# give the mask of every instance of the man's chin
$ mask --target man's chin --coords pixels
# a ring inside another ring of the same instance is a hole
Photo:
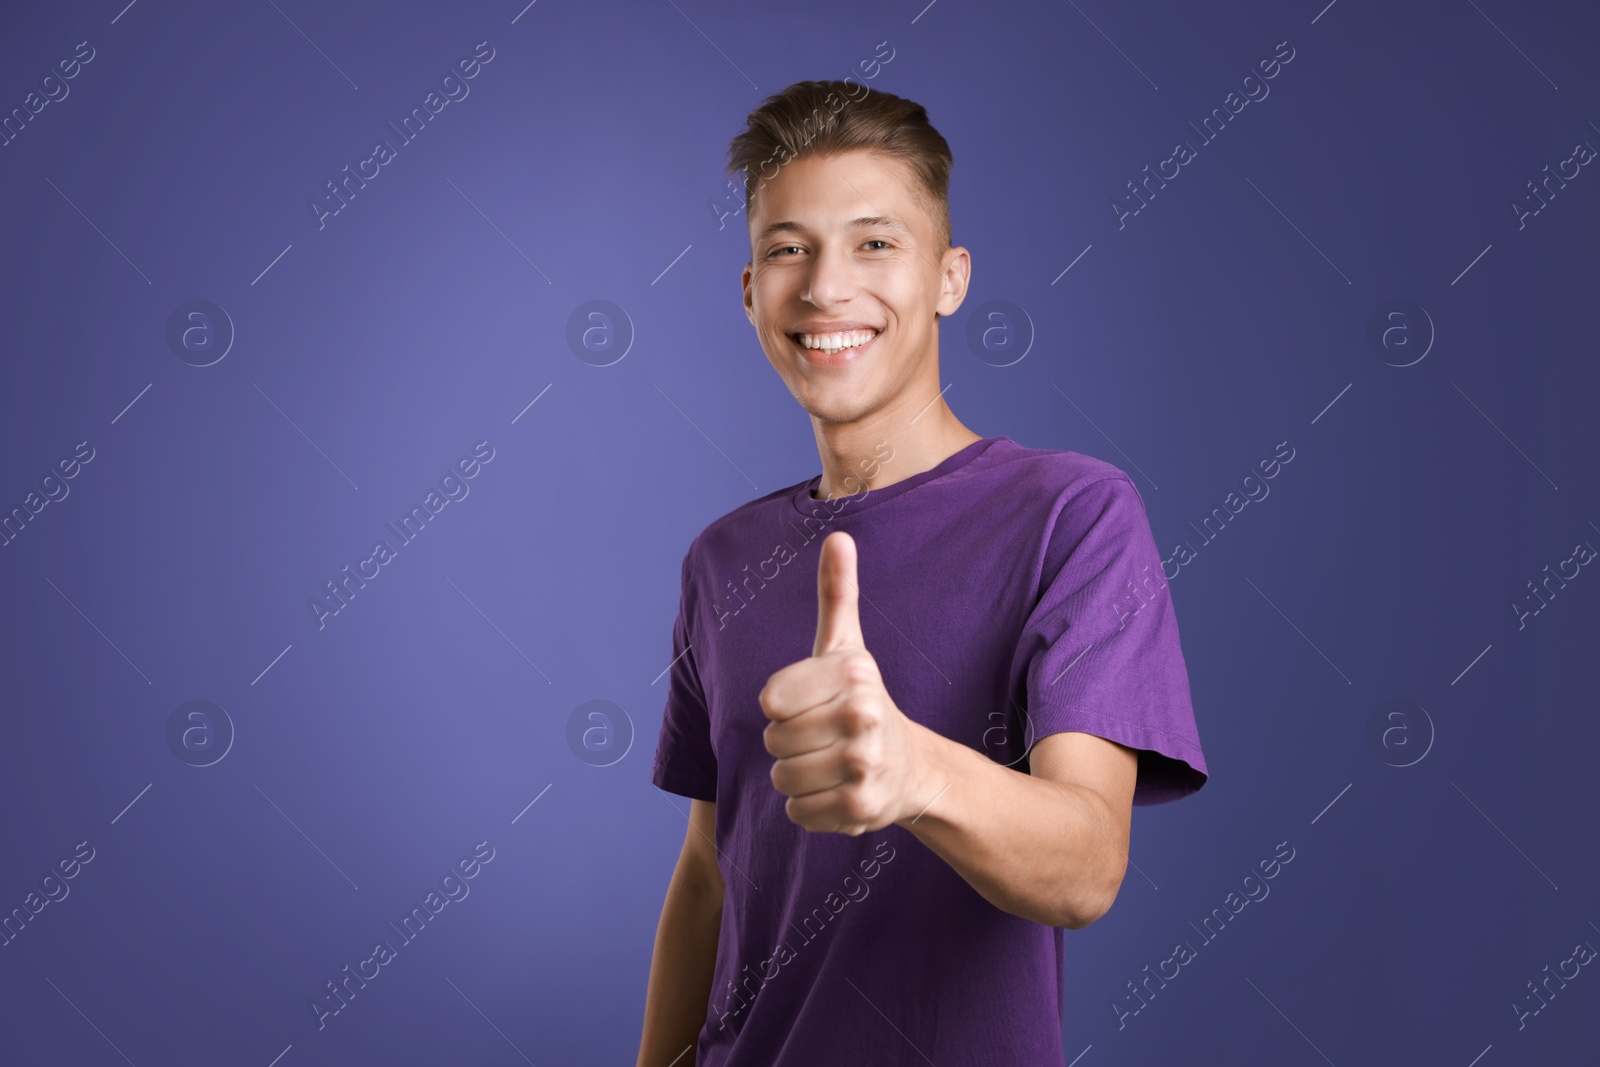
[[[814,421],[824,424],[848,424],[858,422],[872,412],[872,404],[861,400],[839,401],[819,401],[813,398],[802,397],[800,401],[802,407]]]

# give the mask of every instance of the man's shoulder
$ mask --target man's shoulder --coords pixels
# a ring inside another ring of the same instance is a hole
[[[1005,438],[997,449],[991,469],[1003,477],[1008,485],[1060,499],[1070,500],[1098,482],[1113,481],[1132,483],[1132,479],[1120,468],[1109,462],[1087,454],[1069,450],[1030,448]]]
[[[740,504],[710,521],[690,543],[687,554],[694,556],[708,552],[714,555],[727,550],[730,545],[746,544],[752,530],[767,529],[771,520],[769,516],[775,513],[781,515],[783,508],[787,508],[789,498],[808,482],[802,480]]]

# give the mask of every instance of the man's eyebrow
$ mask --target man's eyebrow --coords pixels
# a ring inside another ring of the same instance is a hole
[[[897,230],[910,239],[913,235],[909,227],[898,219],[886,216],[864,216],[848,221],[847,227],[853,229],[884,227]],[[793,232],[804,233],[808,232],[804,226],[795,221],[787,220],[773,223],[764,228],[755,240],[758,244],[781,232]]]

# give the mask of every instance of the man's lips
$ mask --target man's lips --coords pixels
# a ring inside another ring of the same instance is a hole
[[[798,335],[793,334],[787,335],[805,360],[813,365],[823,367],[835,367],[848,365],[875,351],[877,343],[883,335],[881,329],[871,340],[853,347],[833,352],[807,348],[800,341]]]

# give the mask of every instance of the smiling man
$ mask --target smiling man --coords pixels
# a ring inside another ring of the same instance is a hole
[[[1081,453],[1025,448],[1005,436],[981,437],[958,421],[940,391],[938,327],[965,299],[972,263],[967,249],[952,246],[947,195],[952,154],[920,104],[840,82],[799,82],[762,103],[730,146],[730,169],[747,178],[751,254],[741,276],[744,309],[771,364],[812,423],[821,474],[744,504],[706,526],[684,555],[668,692],[651,781],[693,801],[689,824],[658,924],[638,1063],[643,1067],[842,1064],[1061,1065],[1065,930],[1088,926],[1112,907],[1127,869],[1132,807],[1187,797],[1207,781],[1174,614],[1140,494],[1121,469]]]

